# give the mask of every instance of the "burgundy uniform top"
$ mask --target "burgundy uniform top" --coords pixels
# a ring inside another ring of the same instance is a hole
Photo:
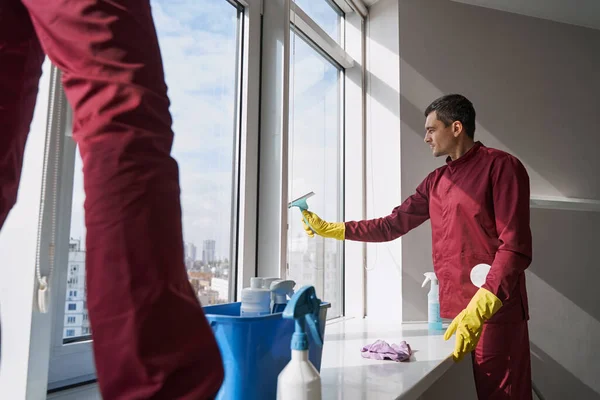
[[[528,309],[524,270],[529,266],[532,256],[532,243],[530,227],[530,197],[529,178],[525,168],[516,157],[502,151],[486,147],[478,141],[470,150],[457,160],[447,160],[447,164],[435,170],[417,187],[416,192],[385,217],[371,220],[345,222],[346,240],[381,242],[394,240],[427,220],[431,219],[434,270],[439,280],[441,317],[453,318],[464,309],[478,288],[471,283],[470,270],[479,263],[491,264],[492,268],[483,287],[493,293],[503,302],[503,306],[489,322],[514,322],[528,319]]]

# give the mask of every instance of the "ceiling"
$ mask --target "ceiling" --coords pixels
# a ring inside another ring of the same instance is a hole
[[[600,29],[600,0],[451,0],[457,2],[490,8],[513,13],[555,21],[575,25],[596,29]],[[379,0],[362,0],[367,6],[371,6]]]

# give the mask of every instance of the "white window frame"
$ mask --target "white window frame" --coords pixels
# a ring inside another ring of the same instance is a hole
[[[290,51],[289,37],[291,25],[328,57],[345,68],[340,86],[344,94],[341,99],[343,110],[352,107],[353,112],[343,112],[341,147],[342,179],[346,183],[345,176],[364,178],[365,162],[363,149],[365,133],[364,117],[365,109],[364,65],[365,41],[364,20],[368,11],[361,0],[332,0],[344,13],[341,45],[334,40],[292,0],[270,0],[264,4],[262,63],[262,76],[270,78],[262,80],[261,107],[261,126],[258,217],[257,276],[270,277],[286,277],[287,257],[288,150],[289,117]],[[364,261],[367,249],[350,244],[343,249],[341,315],[364,315],[365,293]],[[359,215],[363,220],[365,213],[365,192],[363,187],[343,185],[343,215]],[[350,309],[346,309],[346,293],[353,293]],[[358,142],[361,163],[357,166],[355,154]],[[351,37],[346,36],[347,27],[355,28]],[[351,271],[353,279],[348,283],[346,271]],[[351,162],[347,161],[346,152],[351,149]],[[353,83],[352,90],[346,90],[348,83]],[[356,270],[363,271],[356,279]],[[346,169],[353,164],[353,169]],[[352,260],[350,264],[345,260]]]
[[[303,33],[312,43],[318,47],[329,57],[346,70],[354,66],[354,61],[351,56],[312,19],[308,15],[300,6],[292,1],[290,9],[290,24],[294,25],[296,29]],[[345,39],[344,27],[345,29],[345,12],[341,26],[341,38]],[[326,1],[324,0],[316,0],[319,1]]]
[[[367,196],[366,145],[366,109],[367,94],[366,79],[367,73],[366,62],[367,58],[366,37],[368,18],[365,7],[361,0],[351,0],[356,7],[353,13],[347,13],[345,20],[345,49],[355,61],[354,67],[346,70],[345,79],[345,108],[353,112],[346,112],[345,117],[346,129],[345,133],[344,188],[344,211],[346,220],[362,220],[367,218],[366,200]],[[347,241],[344,247],[344,316],[361,318],[366,316],[366,262],[367,250],[366,243]]]
[[[290,0],[269,0],[263,2],[261,93],[259,168],[258,210],[256,275],[266,277],[285,277],[287,231],[283,228],[287,226],[287,186],[289,95],[289,70],[290,4]]]
[[[241,87],[240,131],[238,219],[237,224],[238,230],[237,251],[237,267],[235,283],[231,288],[234,292],[233,299],[239,299],[243,288],[249,286],[251,277],[256,276],[258,200],[259,162],[259,139],[261,91],[261,47],[263,0],[238,0],[245,8],[242,38],[242,52]]]
[[[338,95],[339,129],[338,146],[339,168],[337,192],[339,196],[338,208],[340,221],[344,219],[344,201],[345,197],[344,188],[344,166],[345,152],[344,146],[346,125],[345,120],[345,81],[346,71],[354,66],[354,60],[318,25],[298,6],[292,3],[290,14],[291,31],[296,35],[296,39],[303,42],[322,58],[324,62],[329,64],[337,70],[339,91]],[[338,283],[339,291],[338,306],[339,313],[335,315],[333,307],[328,313],[327,318],[331,319],[344,316],[344,267],[345,263],[344,254],[345,242],[339,242],[337,249],[340,257],[338,278],[342,280]],[[340,23],[340,36],[344,40],[345,16],[342,14]],[[289,259],[286,258],[286,277],[290,270]],[[294,68],[290,63],[290,72],[295,74]],[[327,302],[332,299],[324,298]],[[296,79],[294,75],[289,79]],[[286,247],[286,256],[289,256]],[[289,230],[289,222],[287,225]]]
[[[95,379],[95,370],[92,343],[89,338],[67,344],[63,343],[63,338],[66,307],[65,308],[68,272],[68,248],[70,241],[70,231],[74,169],[76,155],[76,144],[70,139],[72,132],[72,112],[66,101],[60,82],[52,82],[56,86],[55,90],[63,97],[64,105],[55,110],[57,119],[62,122],[52,134],[62,135],[62,150],[60,155],[59,170],[60,177],[57,215],[58,215],[56,240],[57,246],[55,254],[55,269],[51,279],[52,301],[52,320],[50,358],[48,373],[48,389],[52,390],[57,388]]]

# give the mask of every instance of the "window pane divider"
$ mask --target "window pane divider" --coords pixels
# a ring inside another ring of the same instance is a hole
[[[352,57],[332,38],[312,19],[298,6],[294,2],[290,6],[290,23],[297,29],[305,35],[328,55],[337,63],[344,68],[348,69],[353,67],[355,63]]]

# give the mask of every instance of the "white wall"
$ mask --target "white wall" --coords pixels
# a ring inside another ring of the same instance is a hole
[[[346,38],[345,49],[355,61],[355,67],[346,70],[345,77],[345,104],[346,110],[353,110],[345,113],[344,168],[344,220],[359,220],[364,218],[363,213],[363,177],[365,173],[363,158],[366,153],[364,147],[364,137],[363,127],[364,123],[363,86],[363,47],[362,32],[364,28],[364,24],[359,16],[354,13],[346,16],[345,23],[345,34]],[[366,253],[362,243],[346,241],[344,247],[344,315],[362,318],[365,314],[365,280],[366,274],[365,267]]]
[[[597,74],[600,69],[600,31],[578,27],[442,0],[399,0],[401,144],[402,196],[408,195],[428,172],[444,161],[431,159],[430,152],[423,143],[423,111],[432,100],[442,94],[460,92],[472,100],[478,113],[476,137],[486,145],[509,151],[525,163],[531,178],[532,194],[579,197],[600,200],[600,180],[594,176],[600,171],[600,160],[597,156],[600,140],[597,124],[600,84]],[[600,399],[600,302],[596,296],[600,273],[596,262],[595,242],[600,236],[600,213],[533,209],[531,219],[534,247],[534,260],[527,274],[531,316],[530,329],[534,380],[547,399]],[[404,238],[402,264],[403,313],[405,320],[423,320],[426,316],[426,294],[420,287],[423,272],[431,269],[430,225],[426,224]],[[396,11],[396,2],[382,2],[390,14]],[[396,148],[396,140],[391,140],[388,146]]]
[[[463,361],[454,365],[425,391],[417,400],[438,400],[442,399],[449,400],[486,400],[484,399],[477,399],[477,395],[472,370],[472,365],[470,357],[466,357]]]
[[[367,219],[387,216],[401,201],[404,194],[401,190],[400,111],[400,96],[398,10],[398,0],[380,0],[371,8],[367,30],[367,61],[368,71],[366,79],[368,93],[367,104]],[[402,319],[402,279],[400,263],[402,255],[401,240],[388,243],[367,245],[367,316],[374,318]]]

